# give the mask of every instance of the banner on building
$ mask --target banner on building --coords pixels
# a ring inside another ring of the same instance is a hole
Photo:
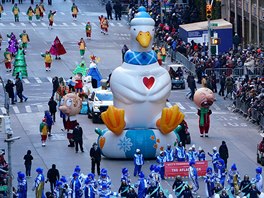
[[[187,177],[188,175],[189,167],[189,163],[187,162],[166,162],[165,165],[165,177],[175,177],[178,175],[182,176],[183,177]],[[206,170],[208,166],[208,161],[197,161],[195,165],[196,168],[198,173],[198,176],[205,176],[206,174]]]

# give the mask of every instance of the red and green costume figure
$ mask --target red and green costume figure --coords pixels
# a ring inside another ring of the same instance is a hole
[[[7,48],[6,51],[4,53],[4,59],[6,70],[7,72],[11,72],[11,67],[12,55],[8,50]]]
[[[79,12],[78,8],[75,4],[74,2],[71,8],[72,16],[74,20],[76,20],[78,12]]]
[[[198,113],[197,113],[199,117],[199,124],[200,134],[202,137],[205,133],[205,137],[209,136],[208,135],[209,130],[210,126],[210,116],[212,113],[212,111],[208,108],[200,107],[202,108],[198,109]]]
[[[86,44],[83,38],[82,37],[79,43],[78,42],[80,52],[81,58],[83,58],[85,53]]]
[[[27,14],[29,22],[32,22],[33,14],[34,16],[34,11],[31,6],[30,6],[27,11]]]
[[[61,59],[60,56],[66,54],[66,51],[64,47],[60,41],[60,40],[56,35],[56,37],[50,49],[50,54],[55,56],[55,59]]]
[[[4,11],[4,9],[1,3],[0,4],[0,19],[1,19],[3,11]]]
[[[20,73],[21,77],[28,77],[27,68],[27,66],[25,58],[25,54],[23,48],[21,47],[23,46],[19,47],[18,51],[15,57],[14,66],[14,67],[12,75],[15,76],[18,74],[16,73]]]
[[[27,49],[27,45],[29,41],[30,43],[30,40],[28,34],[26,33],[26,29],[25,31],[24,29],[22,34],[20,34],[20,36],[22,43],[22,48]]]
[[[199,122],[200,136],[203,137],[205,133],[205,137],[208,137],[208,134],[210,126],[210,116],[212,113],[211,109],[210,111],[210,106],[214,104],[215,98],[214,93],[210,89],[204,87],[197,89],[194,95],[194,99],[193,97],[194,102],[199,108],[198,110]]]
[[[52,57],[49,51],[46,51],[45,54],[41,54],[42,57],[44,57],[44,59],[46,71],[50,71],[52,61]]]
[[[43,4],[41,3],[39,6],[40,16],[41,20],[43,20],[45,9]]]
[[[40,20],[40,9],[38,5],[39,4],[37,4],[34,11],[35,15],[37,20]]]
[[[91,35],[92,29],[90,22],[87,22],[86,27],[86,35],[88,39],[91,39]]]
[[[17,5],[18,4],[15,4],[12,9],[12,11],[14,15],[15,22],[19,22],[19,13],[20,11]]]
[[[49,22],[49,26],[52,30],[52,28],[54,20],[54,16],[56,12],[57,11],[52,12],[51,10],[48,15]]]

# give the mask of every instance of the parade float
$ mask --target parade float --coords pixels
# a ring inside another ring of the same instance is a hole
[[[154,21],[146,11],[145,7],[140,7],[136,16],[131,22],[130,35],[131,33],[131,46],[124,56],[124,63],[113,71],[110,80],[110,85],[114,98],[114,105],[109,107],[107,111],[102,114],[102,118],[107,128],[103,130],[97,128],[95,131],[99,135],[98,140],[98,144],[104,156],[110,158],[133,158],[136,149],[140,149],[145,158],[155,158],[160,152],[166,148],[167,144],[174,145],[177,139],[177,133],[173,130],[183,121],[184,116],[180,111],[178,106],[173,106],[166,109],[166,103],[171,91],[171,79],[167,70],[158,65],[156,53],[151,49],[154,35]]]

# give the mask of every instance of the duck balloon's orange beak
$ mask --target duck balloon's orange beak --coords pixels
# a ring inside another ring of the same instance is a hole
[[[140,45],[144,48],[147,48],[149,45],[151,41],[152,37],[150,33],[148,32],[150,31],[144,32],[140,31],[137,36],[136,39]]]

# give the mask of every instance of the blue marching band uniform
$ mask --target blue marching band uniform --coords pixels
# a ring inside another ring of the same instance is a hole
[[[207,198],[212,198],[214,194],[215,182],[215,176],[213,172],[211,167],[208,167],[206,171],[206,174],[204,178],[205,185],[205,189]]]
[[[138,187],[138,198],[144,198],[146,197],[147,189],[148,185],[147,187],[147,180],[146,180],[143,172],[141,172],[140,171],[139,176],[138,182],[136,186]]]
[[[189,162],[190,167],[189,168],[189,179],[191,180],[193,187],[193,192],[194,194],[198,191],[199,187],[198,178],[198,174],[197,170],[194,165],[195,165],[195,161],[190,161],[192,162]]]
[[[157,160],[156,160],[160,169],[160,173],[161,179],[165,179],[164,176],[165,172],[165,168],[166,156],[164,153],[164,151],[161,151],[159,156],[157,156]]]
[[[137,176],[141,171],[142,166],[144,163],[144,158],[142,153],[141,155],[140,149],[136,149],[136,153],[134,155],[134,176]]]
[[[210,154],[208,151],[208,155],[212,157],[212,161],[214,169],[214,172],[217,173],[218,172],[217,167],[218,161],[220,158],[220,156],[218,152],[216,147],[214,147],[213,150],[213,154]]]
[[[174,160],[174,152],[172,148],[171,149],[171,145],[167,145],[167,149],[165,151],[166,161],[169,162],[173,162]]]
[[[18,172],[17,183],[18,181],[17,192],[17,197],[20,198],[27,198],[27,182],[25,176],[25,174],[21,172]]]
[[[217,171],[218,171],[216,175],[218,180],[222,186],[223,188],[224,186],[226,175],[226,169],[224,160],[220,158],[218,161],[217,166],[216,164]]]
[[[131,183],[130,176],[129,172],[127,168],[123,168],[122,171],[121,181],[122,180],[124,180],[127,185],[130,186]]]
[[[186,158],[186,154],[185,149],[182,145],[181,141],[175,149],[175,151],[174,155],[175,159],[179,162],[184,162]]]
[[[72,198],[81,198],[83,194],[82,187],[82,183],[80,179],[79,178],[79,174],[75,172],[72,175],[73,178],[72,178],[70,182],[71,194],[70,193],[71,197]]]
[[[239,185],[241,181],[240,176],[240,175],[237,169],[236,164],[232,164],[232,165],[228,173],[228,180],[227,180],[230,187],[231,193],[234,194],[238,194],[239,189]]]

